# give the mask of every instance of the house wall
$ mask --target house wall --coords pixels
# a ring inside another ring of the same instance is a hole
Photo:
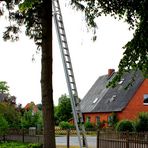
[[[88,116],[89,118],[90,116],[90,122],[94,124],[97,124],[97,120],[96,119],[99,115],[100,119],[100,122],[107,121],[108,121],[108,117],[113,113],[87,113],[83,114],[84,118],[84,122],[86,122]]]
[[[144,102],[144,94],[148,94],[148,79],[145,79],[135,94],[126,107],[122,112],[116,112],[117,116],[119,120],[126,119],[133,120],[137,117],[140,112],[148,112],[148,105],[144,105],[143,100]],[[94,124],[96,124],[96,117],[99,116],[100,118],[101,123],[103,120],[108,121],[108,117],[111,116],[112,113],[111,112],[109,113],[85,113],[83,114],[84,118],[84,121],[86,121],[87,117],[90,117],[90,122]]]
[[[138,116],[139,112],[148,112],[148,105],[144,105],[143,100],[144,102],[144,94],[148,94],[148,79],[145,79],[142,84],[137,91],[126,107],[121,113],[118,113],[118,117],[120,120],[123,119],[134,119]]]

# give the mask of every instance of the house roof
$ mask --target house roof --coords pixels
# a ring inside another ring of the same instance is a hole
[[[142,83],[144,79],[140,71],[137,71],[136,73],[135,80],[132,86],[128,86],[130,87],[127,89],[125,89],[126,86],[130,81],[132,77],[132,72],[130,73],[125,73],[122,78],[121,80],[115,88],[106,88],[106,86],[110,80],[114,77],[116,73],[114,73],[109,79],[108,75],[104,75],[99,77],[90,89],[81,102],[81,107],[82,113],[97,112],[111,112],[122,111],[126,106],[129,102],[136,91]]]
[[[23,108],[27,110],[31,109],[32,106],[32,108],[34,113],[35,113],[39,110],[38,109],[37,105],[34,104],[34,102],[29,102],[31,103],[27,103],[25,107]]]

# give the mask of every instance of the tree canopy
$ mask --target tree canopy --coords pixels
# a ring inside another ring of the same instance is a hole
[[[9,86],[8,86],[6,81],[0,81],[0,92],[3,93],[8,93],[9,91]]]
[[[5,5],[1,8],[0,9],[0,15],[4,15],[6,10],[8,11],[8,17],[10,24],[11,25],[7,26],[3,36],[4,40],[8,40],[17,41],[19,38],[20,28],[21,26],[25,26],[25,31],[26,35],[30,37],[31,40],[32,38],[37,46],[37,50],[41,50],[41,83],[42,104],[43,106],[42,110],[43,112],[43,121],[44,131],[43,130],[44,139],[43,137],[44,143],[44,148],[48,148],[50,146],[49,145],[53,148],[55,147],[55,143],[54,118],[53,104],[52,85],[52,1],[46,0],[31,0],[33,1],[27,0],[5,0],[3,1]],[[3,9],[5,7],[6,5],[6,9]]]
[[[25,0],[4,0],[6,3],[6,7],[9,12],[9,17],[10,25],[5,29],[7,29],[4,33],[4,40],[10,39],[13,41],[18,40],[18,34],[20,31],[20,26],[25,24],[26,28],[26,35],[33,39],[36,44],[39,47],[37,48],[42,50],[42,57],[41,64],[42,62],[41,77],[41,82],[42,100],[43,108],[44,130],[44,148],[49,148],[47,147],[55,148],[54,129],[53,101],[52,90],[52,7],[52,1],[46,0],[31,0],[33,1]],[[130,28],[136,28],[133,39],[124,46],[125,50],[123,58],[120,62],[118,75],[113,80],[119,80],[124,72],[133,69],[140,69],[147,78],[148,76],[147,72],[148,70],[148,41],[147,43],[148,35],[148,20],[147,22],[148,14],[148,0],[130,0],[126,1],[120,0],[86,0],[88,1],[80,0],[71,0],[74,5],[84,11],[88,25],[95,28],[96,27],[95,18],[103,14],[110,14],[113,16],[119,16],[119,19],[125,19],[129,24]],[[4,13],[3,9],[0,9],[0,15],[3,15]],[[19,5],[19,9],[17,9]]]
[[[57,107],[55,107],[55,116],[56,124],[58,124],[62,121],[68,121],[71,117],[72,119],[72,111],[70,99],[65,93],[65,95],[61,95],[60,99],[59,97],[59,102]]]
[[[143,75],[147,78],[148,78],[148,30],[148,1],[146,0],[130,0],[126,1],[120,0],[86,0],[88,1],[80,0],[71,0],[72,4],[73,5],[77,8],[81,10],[85,13],[86,23],[87,21],[88,26],[95,28],[97,27],[96,20],[96,18],[102,15],[103,14],[108,15],[108,14],[116,18],[120,19],[124,19],[129,25],[129,29],[134,29],[134,31],[133,38],[123,47],[125,50],[123,54],[123,58],[121,59],[118,67],[119,69],[116,76],[115,76],[113,80],[109,85],[114,86],[119,82],[124,72],[129,72],[130,70],[134,70],[134,71],[138,70],[138,69],[142,71]],[[133,80],[131,80],[131,84],[134,79],[134,73],[133,75]]]

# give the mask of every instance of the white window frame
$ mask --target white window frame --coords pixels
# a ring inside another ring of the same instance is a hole
[[[147,101],[146,104],[144,101],[146,100],[148,100],[148,94],[144,94],[143,97],[144,100],[143,99],[144,106],[145,105],[148,105]]]

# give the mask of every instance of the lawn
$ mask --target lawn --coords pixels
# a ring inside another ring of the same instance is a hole
[[[0,142],[0,148],[33,148],[33,145],[39,145],[37,144],[32,144],[17,142]],[[40,148],[39,146],[38,148]]]
[[[17,142],[0,142],[0,148],[32,148],[34,147],[30,145],[38,145],[36,144],[32,144]],[[57,145],[56,148],[67,148],[67,146],[61,145]],[[70,146],[70,148],[79,148],[79,146]],[[40,148],[39,146],[38,148]]]
[[[26,148],[28,144],[21,143],[17,142],[0,142],[0,148]]]

